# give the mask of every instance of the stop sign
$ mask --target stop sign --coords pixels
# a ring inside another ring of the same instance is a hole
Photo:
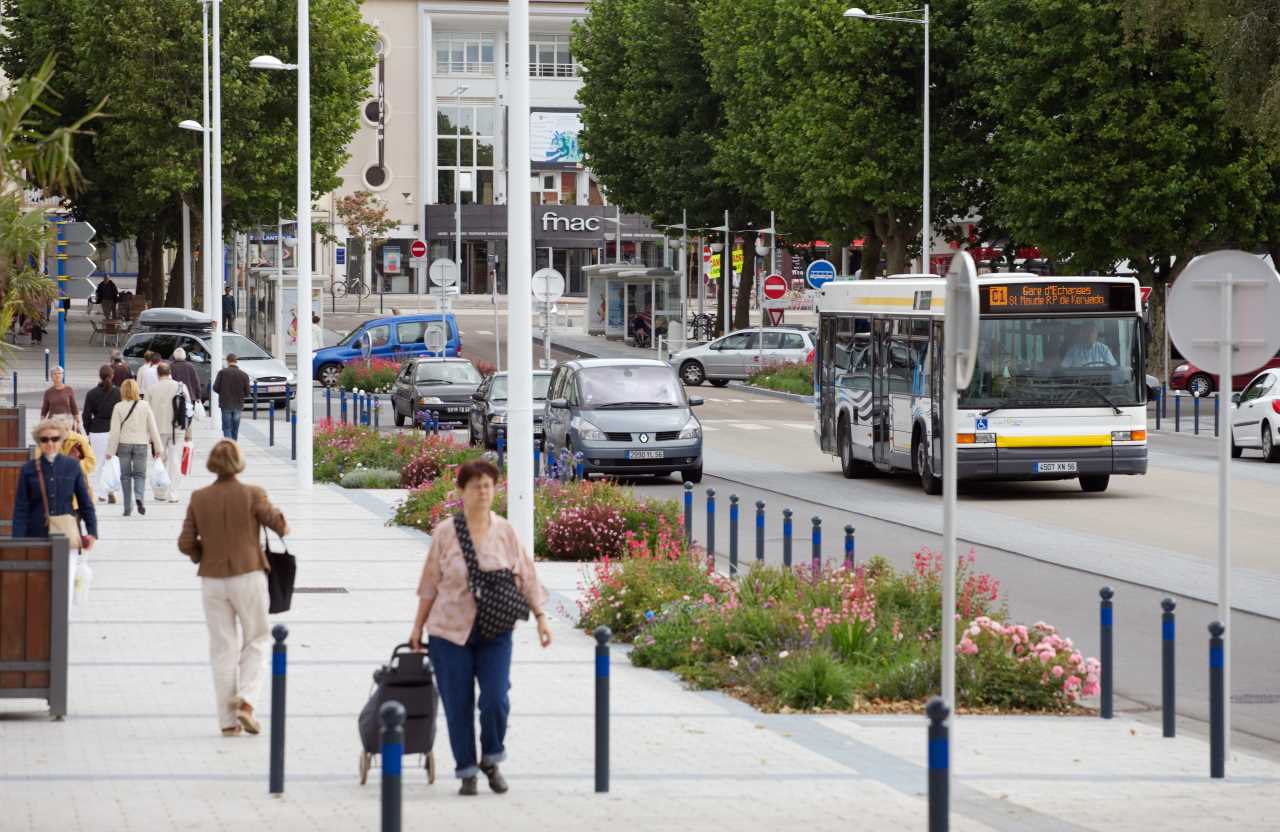
[[[780,275],[775,273],[767,276],[762,285],[762,290],[765,298],[769,300],[778,300],[784,297],[787,291],[787,281]]]
[[[411,255],[416,258],[422,258],[427,256],[427,246],[424,241],[416,240],[411,243],[410,250]]]

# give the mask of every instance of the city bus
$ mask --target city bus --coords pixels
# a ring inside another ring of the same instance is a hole
[[[1105,491],[1113,474],[1140,475],[1147,471],[1145,339],[1138,281],[1122,277],[1047,277],[1026,273],[993,273],[978,277],[980,316],[977,360],[970,384],[959,391],[957,479],[971,480],[1077,480],[1085,492]],[[815,355],[815,438],[823,451],[838,457],[844,477],[853,478],[878,472],[911,471],[930,495],[941,492],[941,362],[946,279],[931,275],[903,275],[877,279],[826,283],[818,293],[819,346]]]

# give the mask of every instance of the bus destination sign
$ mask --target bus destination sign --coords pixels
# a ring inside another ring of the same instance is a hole
[[[1028,283],[988,284],[980,287],[980,315],[1058,313],[1096,313],[1137,311],[1133,287],[1126,284],[1073,282],[1069,283]]]

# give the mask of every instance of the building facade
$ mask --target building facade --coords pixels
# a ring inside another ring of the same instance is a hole
[[[372,253],[375,292],[426,292],[426,273],[410,269],[409,245],[417,238],[429,243],[428,261],[446,257],[461,261],[461,293],[505,292],[507,253],[506,205],[509,176],[526,175],[532,180],[534,267],[553,266],[565,276],[568,295],[586,294],[581,267],[618,258],[619,228],[622,260],[656,266],[663,262],[662,235],[642,216],[616,213],[585,163],[578,143],[580,74],[570,48],[570,25],[587,14],[587,2],[562,0],[534,0],[530,4],[530,117],[527,125],[511,125],[508,112],[509,88],[508,3],[488,0],[366,0],[362,13],[379,34],[378,62],[368,100],[361,106],[361,129],[351,144],[340,190],[326,198],[331,212],[337,197],[363,189],[375,193],[389,206],[398,225]],[[364,267],[354,246],[338,247],[331,269],[337,280],[360,275]],[[531,159],[509,159],[507,138],[513,128],[530,130]],[[337,237],[344,239],[347,232],[334,214]]]

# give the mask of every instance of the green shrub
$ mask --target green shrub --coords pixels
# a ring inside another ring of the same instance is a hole
[[[340,483],[343,488],[356,489],[394,489],[400,487],[400,472],[390,469],[374,468],[372,469],[357,469],[346,473],[342,478]]]
[[[781,704],[794,709],[806,710],[815,708],[846,709],[853,705],[855,680],[853,672],[828,650],[816,649],[795,655],[789,655],[781,659],[772,674],[773,686],[778,700]]]
[[[755,370],[749,375],[748,384],[755,386],[801,395],[813,395],[813,365],[803,362],[784,363],[768,365]]]
[[[401,368],[400,363],[383,359],[371,359],[367,364],[362,360],[345,365],[340,375],[338,384],[340,388],[349,392],[357,390],[367,393],[389,393]]]

